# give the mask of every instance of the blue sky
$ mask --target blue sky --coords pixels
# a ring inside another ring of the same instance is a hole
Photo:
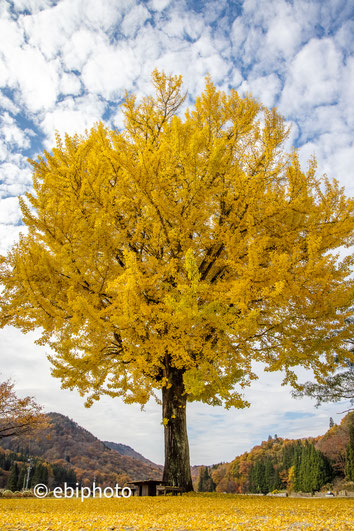
[[[205,74],[209,73],[216,84],[224,90],[237,89],[240,95],[250,92],[268,107],[276,106],[291,127],[288,149],[293,145],[298,149],[303,167],[314,153],[318,159],[318,171],[338,179],[349,195],[353,195],[354,133],[354,3],[345,1],[269,0],[224,1],[144,0],[1,0],[0,12],[0,253],[5,253],[23,230],[17,197],[31,188],[31,172],[26,157],[35,158],[44,149],[51,150],[55,132],[80,133],[102,119],[109,127],[120,128],[122,124],[120,105],[125,90],[133,91],[139,96],[150,93],[150,72],[155,68],[182,75],[191,103],[203,87]],[[316,411],[312,400],[295,401],[291,398],[289,388],[281,386],[281,374],[264,374],[259,365],[260,379],[246,392],[252,408],[241,411],[228,411],[199,404],[191,404],[188,417],[192,460],[197,465],[229,460],[274,432],[281,436],[318,435],[326,430],[330,415],[338,422],[342,405],[326,405]],[[46,348],[34,345],[35,334],[24,335],[13,329],[2,329],[0,333],[0,352],[3,377],[12,376],[16,381],[19,392],[35,394],[48,410],[55,410],[68,415],[101,438],[129,444],[157,462],[163,461],[161,416],[159,407],[151,402],[143,413],[138,406],[126,406],[118,400],[105,399],[86,411],[82,399],[74,392],[60,390],[60,383],[50,376]]]

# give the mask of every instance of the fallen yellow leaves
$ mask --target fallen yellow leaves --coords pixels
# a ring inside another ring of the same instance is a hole
[[[0,499],[0,513],[1,531],[93,531],[97,530],[116,531],[158,531],[247,530],[257,531],[290,530],[323,531],[346,530],[354,529],[353,500],[343,498],[323,499],[274,498],[216,494],[191,494],[175,497],[134,497],[127,499],[89,499],[84,502],[72,499]]]

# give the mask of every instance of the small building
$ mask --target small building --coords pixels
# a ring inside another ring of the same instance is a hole
[[[139,480],[135,481],[132,481],[126,484],[130,488],[131,488],[133,495],[138,496],[156,496],[157,492],[156,487],[160,485],[167,485],[167,483],[160,480]]]

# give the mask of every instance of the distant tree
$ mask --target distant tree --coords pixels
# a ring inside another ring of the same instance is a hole
[[[351,405],[354,403],[354,364],[348,361],[348,370],[342,371],[333,376],[329,376],[324,379],[324,383],[307,382],[303,384],[302,389],[294,390],[291,394],[296,398],[301,398],[307,396],[313,398],[317,401],[316,406],[317,407],[326,402],[336,402],[349,400]],[[346,411],[353,411],[353,407],[349,407]]]
[[[209,472],[209,468],[206,466],[202,466],[199,472],[199,476],[197,486],[197,491],[200,492],[214,492],[215,490],[215,484]]]
[[[292,492],[295,488],[295,465],[294,465],[290,467],[288,471],[287,484],[287,488],[288,492]]]
[[[66,468],[62,466],[57,464],[53,464],[52,467],[53,478],[54,482],[54,486],[58,486],[62,487],[65,482],[71,487],[75,487],[77,480],[76,474],[73,468]],[[96,484],[99,484],[98,478],[96,478]]]
[[[180,113],[186,95],[182,90],[182,78],[154,71],[152,77],[155,93],[140,100],[128,93],[123,104],[124,130],[109,131],[102,123],[83,136],[58,138],[56,146],[33,163],[33,191],[20,200],[26,232],[0,262],[0,326],[13,325],[25,331],[41,329],[41,343],[52,347],[53,375],[61,379],[64,388],[75,389],[88,397],[88,406],[105,394],[144,404],[161,393],[165,444],[164,480],[187,491],[192,489],[186,418],[187,402],[202,401],[211,405],[246,407],[242,390],[255,379],[252,361],[264,362],[270,371],[284,370],[285,383],[296,383],[295,366],[305,366],[321,376],[343,364],[341,359],[335,364],[334,352],[341,352],[349,330],[329,337],[328,331],[340,328],[352,300],[353,286],[350,277],[353,258],[338,259],[336,249],[351,243],[354,225],[353,204],[335,180],[317,176],[314,159],[303,172],[296,152],[287,153],[284,145],[289,133],[283,118],[273,109],[267,109],[249,95],[242,99],[234,89],[227,94],[218,89],[208,77],[205,89],[186,113]]]
[[[259,458],[252,466],[249,472],[249,491],[256,493],[262,493],[266,494],[269,490],[269,477],[271,472],[269,460],[265,461]]]
[[[16,462],[13,462],[10,469],[10,474],[7,483],[6,488],[12,491],[16,491],[17,487],[19,472],[18,466]]]
[[[347,447],[346,457],[346,461],[345,470],[346,476],[349,480],[354,481],[354,424],[353,422],[350,426],[349,431],[350,440]]]
[[[16,435],[21,435],[37,429],[42,428],[48,425],[48,421],[42,413],[42,407],[37,404],[33,397],[28,396],[24,398],[19,398],[14,391],[14,384],[9,380],[0,383],[0,439]]]
[[[331,402],[348,401],[348,399],[351,406],[354,404],[354,352],[354,340],[350,337],[345,340],[347,346],[348,356],[344,361],[347,367],[347,370],[342,370],[336,374],[324,378],[321,383],[309,381],[300,386],[292,392],[293,397],[300,398],[307,396],[316,399],[316,407],[318,407],[323,403]],[[340,330],[330,332],[332,336],[338,334],[344,329],[354,325],[354,317],[351,315],[344,320],[344,327]],[[353,411],[353,408],[349,408],[345,412]],[[349,310],[353,311],[353,307]]]
[[[329,428],[331,428],[335,425],[334,421],[332,417],[330,417],[329,422]]]
[[[35,465],[33,473],[30,484],[32,488],[33,487],[37,484],[41,483],[46,484],[48,483],[48,468],[42,463],[38,461],[37,461]]]
[[[316,450],[314,444],[306,440],[296,452],[294,467],[295,477],[294,490],[306,492],[314,492],[320,489],[331,477],[331,470],[328,461],[320,451]]]
[[[24,488],[25,480],[27,469],[25,465],[21,465],[18,476],[17,486],[16,490],[21,490]]]

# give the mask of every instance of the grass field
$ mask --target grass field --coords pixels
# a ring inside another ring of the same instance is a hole
[[[308,499],[241,496],[217,494],[213,495],[194,494],[175,497],[134,497],[127,499],[90,499],[83,502],[75,499],[0,499],[0,530],[53,531],[86,531],[101,530],[114,531],[123,530],[127,531],[170,530],[176,531],[189,530],[199,531],[204,530],[288,530],[354,530],[354,499],[336,498],[332,499],[322,498]]]

